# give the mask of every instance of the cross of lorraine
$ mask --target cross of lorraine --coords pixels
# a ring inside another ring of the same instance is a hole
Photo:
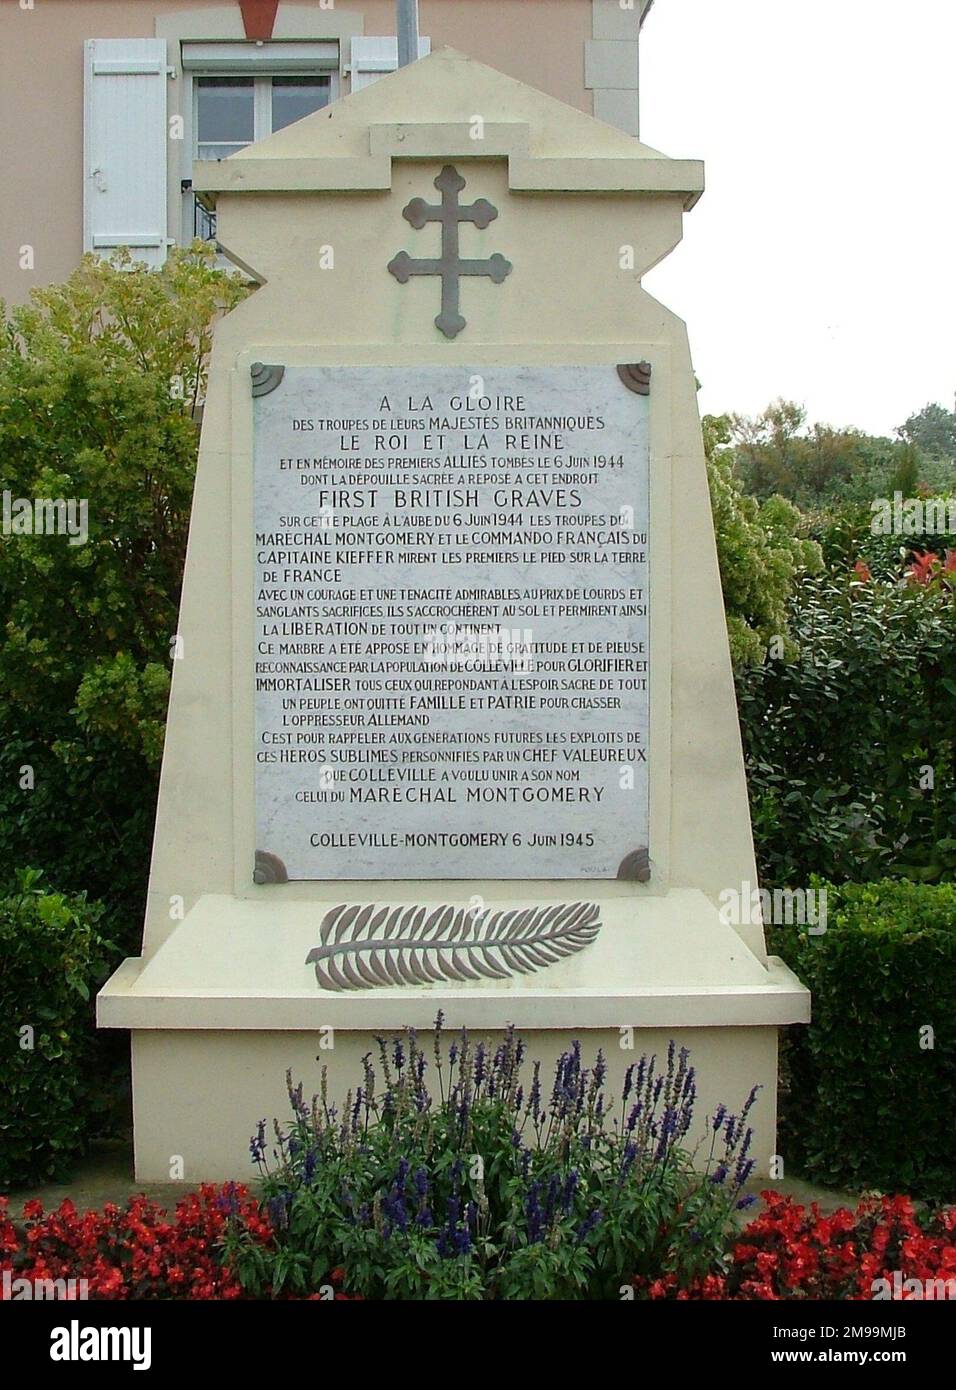
[[[403,210],[403,217],[418,231],[431,222],[441,223],[441,255],[436,258],[412,258],[404,250],[395,255],[387,268],[400,283],[406,284],[412,275],[440,276],[442,284],[441,310],[433,322],[446,338],[453,339],[463,330],[467,323],[460,309],[460,276],[480,276],[489,278],[496,284],[501,284],[512,271],[512,263],[497,252],[486,259],[464,259],[460,256],[459,227],[462,222],[471,222],[481,231],[498,217],[498,209],[482,197],[469,205],[460,205],[458,196],[467,182],[452,165],[446,165],[433,182],[442,195],[440,205],[430,204],[421,198],[413,198]]]

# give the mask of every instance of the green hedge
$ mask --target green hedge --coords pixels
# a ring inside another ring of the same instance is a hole
[[[880,582],[863,583],[805,578],[791,609],[790,632],[800,648],[797,660],[772,661],[738,672],[737,695],[747,767],[754,835],[761,880],[766,886],[807,885],[814,873],[832,882],[876,881],[891,876],[925,882],[953,881],[956,868],[956,602],[939,591]]]
[[[93,995],[114,962],[115,950],[97,931],[103,906],[87,902],[85,895],[71,897],[44,890],[37,871],[29,870],[19,874],[19,891],[0,899],[0,1061],[0,1191],[34,1182],[62,1179],[86,1144],[95,1095],[90,1083],[90,1063],[95,1043],[92,1024]]]
[[[827,890],[827,931],[814,937],[792,926],[770,930],[770,947],[785,958],[813,992],[813,1020],[809,1028],[790,1029],[783,1052],[788,1088],[781,1096],[779,1151],[816,1181],[858,1190],[873,1188],[923,1197],[954,1199],[956,1187],[956,885],[929,885],[887,880],[868,884],[823,885]],[[926,1026],[933,1030],[932,1047],[926,1047]]]

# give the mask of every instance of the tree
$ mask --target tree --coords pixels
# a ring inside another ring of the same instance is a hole
[[[779,399],[754,418],[736,413],[726,417],[729,431],[728,443],[732,441],[735,449],[735,468],[747,491],[758,497],[767,497],[776,493],[790,495],[795,485],[798,473],[798,447],[799,433],[806,423],[806,412],[795,403]]]
[[[777,493],[806,510],[840,500],[858,502],[887,494],[888,482],[905,464],[906,445],[859,431],[818,423],[807,427],[805,409],[791,400],[776,400],[756,417],[730,416],[731,437],[734,444],[734,470],[746,492],[764,500]]]
[[[931,402],[907,419],[897,432],[903,438],[931,457],[939,458],[956,459],[956,412],[950,411],[938,403]]]
[[[0,600],[5,622],[0,669],[0,884],[28,864],[44,870],[57,888],[101,896],[119,917],[128,943],[135,938],[144,893],[197,448],[196,405],[202,399],[213,321],[247,292],[239,278],[214,269],[212,250],[198,243],[189,251],[173,250],[163,270],[149,271],[121,255],[114,266],[89,256],[65,284],[34,292],[30,305],[7,312],[0,304],[0,447],[9,499],[71,499],[88,507],[88,540],[75,545],[62,534],[6,534],[0,540]]]
[[[788,604],[796,579],[805,574],[817,573],[823,565],[819,546],[805,537],[806,523],[796,507],[782,497],[774,496],[761,503],[743,493],[733,471],[732,424],[729,416],[704,416],[703,429],[719,563],[732,657],[738,667],[762,661],[775,638],[780,642],[779,656],[793,655],[795,648],[789,629]]]

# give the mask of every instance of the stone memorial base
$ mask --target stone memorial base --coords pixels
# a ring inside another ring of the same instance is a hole
[[[757,1173],[767,1173],[775,1136],[777,1029],[809,1018],[809,995],[781,960],[771,957],[765,968],[700,891],[679,888],[659,897],[605,897],[607,887],[592,898],[600,907],[601,930],[591,946],[555,964],[512,980],[334,992],[319,988],[307,956],[317,943],[321,916],[343,898],[281,903],[205,895],[149,961],[129,958],[104,989],[98,1000],[100,1026],[129,1029],[132,1034],[136,1180],[168,1181],[178,1159],[185,1182],[245,1179],[251,1175],[248,1143],[258,1120],[290,1117],[284,1077],[289,1068],[308,1096],[318,1089],[321,1064],[329,1068],[329,1096],[340,1102],[361,1080],[361,1057],[376,1050],[374,1037],[412,1026],[424,1033],[442,1009],[447,1030],[466,1026],[476,1036],[495,1040],[513,1022],[549,1078],[558,1053],[578,1038],[589,1066],[600,1047],[608,1058],[608,1093],[619,1097],[624,1069],[644,1052],[664,1057],[670,1038],[689,1048],[698,1079],[698,1138],[718,1102],[738,1109],[755,1083],[763,1088],[752,1115]],[[376,897],[379,903],[421,902],[434,905],[461,897],[461,887],[432,884],[411,899],[409,886]],[[489,908],[527,907],[529,898],[488,895]],[[567,901],[558,884],[540,903]],[[334,1047],[319,1047],[328,1028],[334,1029]]]
[[[448,1027],[494,1040],[512,1023],[545,1069],[576,1038],[589,1065],[603,1048],[613,1096],[629,1063],[676,1042],[689,1047],[699,1083],[698,1136],[719,1103],[738,1110],[756,1083],[754,1161],[766,1173],[775,1147],[777,1029],[809,1018],[809,994],[779,960],[766,960],[761,922],[724,923],[715,904],[758,879],[693,368],[684,324],[645,291],[641,278],[675,246],[704,181],[698,161],[677,160],[447,49],[222,160],[195,166],[193,187],[216,207],[218,238],[261,287],[217,325],[205,403],[141,957],[126,961],[98,996],[100,1026],[131,1030],[137,1178],[193,1182],[250,1177],[249,1139],[261,1118],[288,1120],[287,1069],[311,1096],[327,1064],[331,1100],[355,1090],[376,1034],[429,1029],[441,1009]]]

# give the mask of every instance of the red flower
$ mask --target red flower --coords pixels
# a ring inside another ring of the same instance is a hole
[[[934,572],[939,564],[939,558],[934,552],[915,552],[913,562],[906,572],[909,579],[918,584],[924,585],[929,583],[934,576]]]
[[[123,1211],[113,1203],[79,1216],[69,1199],[45,1217],[39,1201],[27,1202],[24,1211],[29,1224],[21,1236],[5,1217],[6,1205],[0,1206],[0,1252],[15,1256],[19,1275],[29,1278],[70,1278],[86,1280],[93,1298],[234,1298],[242,1296],[237,1277],[222,1263],[220,1245],[230,1210],[243,1223],[253,1240],[269,1241],[272,1230],[246,1189],[231,1184],[221,1190],[208,1185],[182,1199],[172,1217],[144,1196],[132,1197]]]
[[[892,1288],[894,1273],[919,1281],[951,1277],[956,1268],[956,1207],[920,1219],[909,1197],[873,1197],[862,1200],[854,1213],[845,1207],[824,1217],[815,1203],[808,1209],[775,1192],[763,1192],[765,1210],[747,1226],[733,1248],[731,1273],[723,1279],[718,1293],[714,1275],[680,1290],[674,1274],[652,1281],[635,1281],[635,1287],[646,1298],[765,1300],[801,1298],[870,1300],[877,1280],[887,1280]]]

